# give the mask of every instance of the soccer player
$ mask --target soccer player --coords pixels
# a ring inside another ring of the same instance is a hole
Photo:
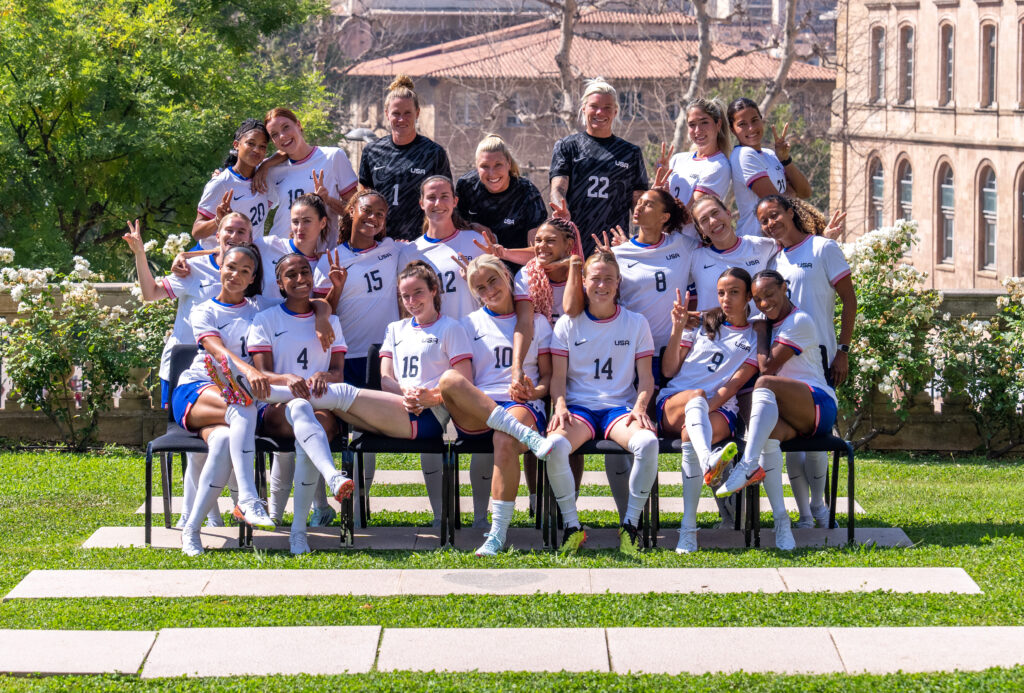
[[[585,312],[577,317],[563,315],[555,325],[551,342],[552,362],[551,392],[553,411],[548,440],[552,447],[548,457],[548,477],[565,525],[562,552],[576,553],[586,538],[577,514],[574,485],[568,456],[586,441],[603,436],[627,448],[635,456],[630,476],[628,508],[619,531],[620,550],[633,555],[637,550],[637,523],[657,475],[658,443],[653,424],[645,411],[655,388],[651,365],[653,344],[646,318],[617,305],[617,296],[620,278],[614,254],[598,250],[584,264]],[[634,388],[634,378],[639,382],[639,388]]]
[[[649,187],[646,166],[640,148],[613,134],[613,125],[618,113],[617,93],[613,87],[600,77],[588,82],[581,101],[579,116],[585,131],[566,136],[555,144],[550,170],[550,202],[555,205],[567,204],[569,214],[579,228],[582,240],[584,255],[589,255],[596,246],[595,235],[607,230],[628,225],[630,211],[638,198]]]
[[[701,489],[705,482],[713,487],[720,483],[722,472],[737,450],[734,442],[712,452],[712,445],[733,435],[738,414],[736,395],[744,384],[757,374],[756,339],[753,326],[747,320],[751,295],[751,277],[744,269],[730,268],[719,277],[717,294],[720,307],[704,313],[698,330],[686,331],[686,326],[693,314],[687,311],[688,296],[684,299],[678,290],[671,313],[672,325],[671,342],[662,362],[662,372],[670,381],[659,395],[657,418],[663,434],[681,436],[684,510],[676,553],[689,553],[697,550],[696,517]]]
[[[198,204],[197,216],[192,228],[192,235],[203,249],[214,249],[217,244],[216,234],[221,219],[233,210],[237,210],[245,214],[250,220],[254,235],[261,238],[264,234],[264,223],[271,208],[277,204],[277,200],[270,194],[252,190],[251,178],[266,156],[269,135],[263,123],[254,119],[246,119],[236,131],[231,151],[223,163],[220,172],[207,183]]]
[[[845,382],[849,367],[848,355],[853,336],[857,309],[857,301],[850,268],[839,245],[826,236],[841,223],[842,215],[836,214],[826,230],[824,217],[807,203],[777,195],[771,195],[758,202],[757,215],[764,235],[777,241],[783,250],[775,256],[774,267],[786,280],[792,302],[811,317],[818,331],[822,362],[829,385],[836,387]],[[827,527],[829,511],[824,498],[828,461],[827,452],[786,453],[786,464],[792,490],[800,512],[796,527]],[[835,305],[837,296],[843,305],[838,343],[835,328]]]
[[[787,286],[784,277],[774,270],[764,270],[753,277],[752,291],[756,305],[768,322],[757,321],[759,376],[753,394],[745,448],[742,458],[715,495],[725,496],[740,490],[751,483],[762,482],[772,508],[774,518],[776,546],[783,551],[795,548],[789,516],[785,507],[781,477],[783,461],[779,443],[799,436],[812,436],[830,433],[836,420],[837,400],[833,390],[826,381],[820,356],[818,332],[811,317],[793,305],[787,295]],[[769,322],[772,339],[768,338]]]
[[[792,160],[787,136],[789,124],[785,125],[780,136],[773,125],[774,149],[763,148],[764,121],[756,103],[747,98],[740,98],[730,104],[727,113],[730,127],[738,142],[730,155],[733,183],[733,190],[739,215],[737,235],[760,235],[760,227],[756,218],[755,209],[759,199],[773,193],[785,194],[803,198],[809,197],[812,191],[810,183]]]
[[[277,264],[285,257],[291,254],[302,254],[312,266],[317,264],[321,256],[328,250],[328,238],[335,234],[326,206],[321,197],[311,193],[307,193],[298,197],[287,212],[292,217],[287,237],[268,236],[256,242],[268,274],[264,277],[258,302],[262,310],[284,302],[284,298],[275,277]]]
[[[385,112],[391,131],[390,135],[377,140],[364,148],[360,162],[359,183],[362,187],[379,191],[389,203],[389,216],[388,235],[394,239],[410,241],[422,234],[423,212],[417,203],[422,183],[428,177],[438,175],[451,179],[452,175],[448,157],[443,147],[417,132],[416,122],[420,112],[419,98],[413,89],[413,82],[408,76],[400,75],[390,84],[384,103]]]

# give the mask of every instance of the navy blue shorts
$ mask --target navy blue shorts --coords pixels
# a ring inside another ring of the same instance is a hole
[[[174,390],[171,396],[171,403],[172,415],[174,419],[180,426],[186,430],[190,430],[186,424],[188,414],[200,395],[202,391],[209,387],[214,387],[213,383],[209,381],[200,381],[178,385]]]
[[[737,412],[724,406],[709,413],[719,413],[725,417],[729,426],[731,436],[735,436],[738,417]],[[664,408],[666,403],[673,396],[668,396],[659,400],[656,405],[656,423],[658,427],[659,435],[667,435],[664,429]],[[735,404],[735,397],[729,401]]]
[[[367,357],[346,359],[344,365],[344,380],[345,382],[358,388],[366,388],[367,384]]]
[[[544,412],[536,408],[531,404],[512,401],[501,401],[496,403],[507,411],[517,407],[521,407],[525,409],[533,416],[534,422],[538,432],[542,435],[546,435],[546,430],[547,420]],[[494,431],[488,427],[479,431],[467,431],[456,424],[459,439],[466,440],[474,440],[483,439],[489,437]]]
[[[162,378],[160,379],[161,387],[161,408],[166,409],[169,405],[169,403],[171,392],[170,382]]]
[[[608,432],[615,423],[631,414],[631,408],[623,406],[597,410],[592,410],[585,407],[574,405],[568,405],[568,410],[574,417],[584,423],[590,430],[592,439],[597,439],[599,434],[601,438],[607,438]]]
[[[825,390],[808,385],[814,401],[815,411],[815,427],[810,436],[827,435],[831,435],[834,426],[837,418],[837,406],[835,401]]]
[[[445,427],[441,425],[433,411],[430,409],[425,409],[418,415],[408,413],[409,418],[412,430],[411,440],[438,439],[443,437]]]

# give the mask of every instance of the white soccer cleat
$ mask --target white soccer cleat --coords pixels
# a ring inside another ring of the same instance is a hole
[[[792,524],[792,528],[797,529],[813,528],[815,525],[815,521],[813,518],[809,518],[802,516],[797,521]]]
[[[675,550],[677,554],[686,554],[698,552],[697,529],[681,529],[677,546]]]
[[[774,522],[774,531],[776,547],[780,550],[787,551],[791,551],[795,549],[795,541],[791,531],[791,524],[788,516]]]
[[[352,495],[354,488],[354,482],[343,472],[339,471],[331,477],[328,483],[334,498],[339,503],[348,498]]]
[[[336,511],[331,506],[327,505],[319,508],[313,508],[311,517],[308,524],[312,527],[324,526],[328,526],[333,522],[337,515]]]
[[[244,504],[239,503],[233,510],[233,514],[235,518],[256,528],[272,531],[276,528],[274,521],[269,515],[262,501],[257,498]]]
[[[830,529],[829,518],[829,507],[824,504],[817,508],[812,505],[811,510],[815,527]]]
[[[531,452],[540,460],[546,460],[553,446],[553,442],[531,429],[523,443],[527,445]]]
[[[307,534],[304,532],[292,532],[290,535],[290,551],[292,555],[299,555],[311,553],[311,549],[308,542]]]
[[[200,533],[197,531],[190,531],[186,528],[182,532],[182,552],[186,555],[192,557],[202,555],[204,551],[200,538]]]
[[[497,539],[496,535],[488,532],[485,536],[487,537],[483,545],[475,551],[475,555],[478,557],[484,557],[493,556],[504,550],[504,543]]]
[[[735,465],[727,480],[716,491],[716,497],[725,497],[741,490],[752,484],[760,483],[765,477],[765,471],[755,461],[751,463],[741,462]]]

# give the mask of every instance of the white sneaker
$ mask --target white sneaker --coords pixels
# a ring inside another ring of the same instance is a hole
[[[197,556],[204,553],[200,538],[200,533],[197,531],[190,531],[186,529],[182,531],[182,552],[188,556]]]
[[[531,429],[523,443],[527,445],[531,452],[540,460],[546,460],[553,446],[553,442]]]
[[[333,522],[337,515],[336,511],[331,506],[327,505],[319,508],[314,507],[308,524],[312,527],[327,526]]]
[[[183,513],[179,516],[178,520],[174,528],[183,529],[187,523],[188,519],[188,513]]]
[[[307,533],[303,532],[292,532],[290,535],[290,551],[292,555],[298,555],[311,553],[311,549],[308,543]]]
[[[829,507],[824,504],[817,508],[815,508],[812,504],[811,511],[813,518],[814,526],[821,528],[829,529]]]
[[[500,541],[494,533],[487,533],[485,542],[481,547],[476,550],[475,555],[478,557],[482,557],[493,556],[500,552],[504,549],[504,542]]]
[[[776,547],[780,550],[787,551],[791,551],[795,549],[795,541],[791,531],[791,525],[789,517],[787,516],[779,520],[775,520],[774,525],[774,531]]]
[[[211,527],[224,527],[225,525],[223,518],[219,512],[220,511],[213,511],[207,516],[206,526]]]
[[[677,546],[675,550],[677,554],[686,554],[698,552],[697,529],[681,529]]]
[[[263,503],[260,499],[255,499],[245,503],[236,505],[233,514],[238,520],[243,521],[256,528],[272,531],[276,528],[274,521],[269,515]]]
[[[351,496],[354,489],[354,482],[343,472],[339,471],[331,477],[328,483],[333,496],[339,503]]]
[[[796,529],[813,528],[815,525],[815,521],[813,517],[805,517],[801,515],[799,519],[794,523],[792,524],[792,528]]]

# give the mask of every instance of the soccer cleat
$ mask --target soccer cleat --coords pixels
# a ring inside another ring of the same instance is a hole
[[[292,555],[298,555],[311,553],[311,549],[308,542],[307,534],[304,532],[292,532],[290,535],[290,551]]]
[[[696,529],[681,529],[677,546],[675,550],[677,554],[686,554],[698,551],[697,533]]]
[[[178,521],[174,526],[179,529],[183,529],[187,523],[188,519],[188,513],[182,513],[179,517]]]
[[[618,535],[620,543],[619,551],[627,555],[636,556],[639,551],[638,532],[637,528],[627,521],[620,526],[618,531]]]
[[[714,486],[720,483],[723,474],[730,461],[734,458],[738,451],[737,445],[733,442],[729,442],[724,446],[712,452],[707,461],[707,468],[704,475],[704,483],[709,486]]]
[[[352,495],[354,488],[354,482],[343,472],[339,471],[330,478],[329,485],[334,497],[339,503],[348,498]]]
[[[814,526],[821,528],[830,529],[829,520],[829,508],[827,505],[823,505],[817,508],[812,505],[811,511],[814,521]]]
[[[271,531],[275,529],[275,523],[269,515],[262,501],[257,498],[244,504],[239,503],[234,509],[232,514],[237,519],[257,528]]]
[[[213,357],[208,353],[204,355],[204,364],[207,374],[211,381],[220,391],[222,397],[226,403],[231,404],[233,396],[228,385],[223,379],[219,370],[216,365]]]
[[[182,531],[182,552],[188,556],[197,556],[205,553],[200,540],[200,533],[197,531],[190,531],[186,529]]]
[[[482,557],[493,556],[500,552],[504,549],[504,542],[498,539],[496,535],[492,533],[485,534],[486,539],[483,545],[476,550],[475,555],[478,557]]]
[[[716,491],[716,497],[725,497],[743,489],[752,484],[760,483],[765,478],[765,471],[755,462],[747,464],[741,463],[736,465],[726,481]]]
[[[337,515],[336,511],[330,505],[326,505],[322,507],[314,507],[308,524],[312,527],[324,526],[328,526],[333,522]]]
[[[804,529],[805,528],[813,528],[815,525],[815,521],[813,518],[809,518],[801,516],[796,522],[792,523],[792,528]]]
[[[790,518],[787,516],[774,522],[774,529],[776,548],[785,551],[792,551],[795,547],[795,541],[791,531]]]
[[[206,522],[206,526],[211,527],[224,527],[225,525],[223,518],[219,513],[211,513],[208,517]]]
[[[233,394],[233,401],[227,402],[230,404],[238,404],[244,406],[248,406],[252,405],[254,401],[250,391],[239,383],[232,371],[228,358],[222,355],[219,361],[219,364],[225,380],[229,388]]]
[[[553,442],[530,428],[525,440],[521,441],[523,444],[527,445],[531,452],[540,460],[546,460],[553,446]]]
[[[561,546],[559,548],[559,552],[564,555],[573,555],[577,553],[586,540],[586,534],[584,529],[580,526],[572,526],[565,529]]]

